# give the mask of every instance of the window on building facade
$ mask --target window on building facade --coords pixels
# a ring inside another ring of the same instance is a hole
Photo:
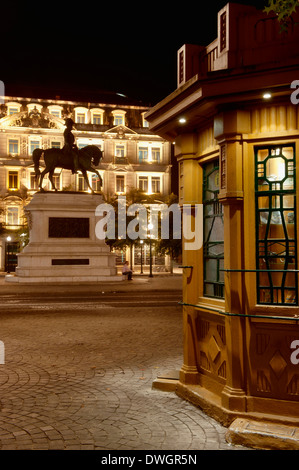
[[[30,188],[31,190],[35,190],[38,189],[38,181],[35,176],[35,173],[30,173]]]
[[[293,272],[298,269],[297,264],[296,193],[295,168],[295,145],[259,147],[255,149],[255,194],[256,216],[256,259],[257,279],[257,302],[262,304],[291,305],[298,305],[298,273]]]
[[[8,189],[13,190],[19,189],[18,188],[18,171],[9,171],[8,174]]]
[[[103,115],[94,113],[92,117],[92,123],[94,124],[98,124],[98,125],[102,124],[102,116]]]
[[[8,110],[8,115],[18,114],[17,113],[19,112],[18,108],[14,107],[9,107]]]
[[[18,155],[19,153],[19,141],[16,139],[9,139],[8,146],[8,148],[9,154],[14,155]]]
[[[125,179],[124,175],[116,175],[116,192],[119,193],[124,193],[125,191]]]
[[[120,114],[115,114],[114,117],[114,125],[124,125],[124,115]]]
[[[103,110],[99,108],[92,108],[94,109],[90,109],[91,121],[92,124],[101,125],[103,124],[104,118],[103,120],[104,114],[104,110]]]
[[[87,191],[89,189],[87,184],[82,174],[78,174],[78,190],[81,191]]]
[[[77,122],[78,124],[83,123],[83,124],[88,123],[88,109],[84,107],[76,107],[77,108],[74,108],[75,119],[74,119],[76,124]]]
[[[60,149],[61,147],[61,143],[58,141],[52,141],[51,144],[51,148],[56,148]]]
[[[223,271],[220,270],[224,268],[224,236],[223,213],[223,208],[218,199],[219,187],[219,165],[218,160],[205,164],[203,167],[203,205],[204,227],[203,243],[204,279],[204,296],[224,298],[224,282]]]
[[[7,103],[7,114],[10,115],[16,114],[20,112],[21,108],[21,104],[17,103],[16,103],[10,102],[12,103]]]
[[[100,179],[96,174],[92,174],[91,179],[91,186],[93,190],[98,192],[102,190],[101,189]]]
[[[6,224],[10,226],[14,226],[19,225],[19,208],[17,207],[7,207],[7,211]]]
[[[152,193],[160,193],[161,189],[160,191],[160,177],[152,177],[151,182],[152,189]]]
[[[148,177],[144,176],[140,176],[138,182],[138,187],[140,191],[144,192],[148,192]]]
[[[53,182],[57,190],[60,190],[61,189],[60,185],[61,187],[61,181],[60,174],[57,174],[57,173],[52,176]]]
[[[146,147],[139,147],[138,154],[139,163],[147,162],[148,160],[148,148]]]
[[[61,111],[60,109],[56,109],[54,108],[50,110],[50,114],[55,117],[60,118],[61,118]]]
[[[88,144],[85,142],[78,142],[78,146],[77,144],[79,150],[87,146]]]
[[[121,144],[116,144],[115,149],[115,156],[118,157],[124,157],[125,155],[125,146]]]
[[[76,113],[76,123],[85,123],[85,114],[83,113],[78,113],[80,112]]]
[[[33,151],[37,148],[40,148],[40,141],[38,140],[34,141],[36,140],[31,140],[30,143],[30,152],[32,155]]]
[[[160,163],[160,152],[161,154],[160,148],[152,148],[152,161],[156,163]]]

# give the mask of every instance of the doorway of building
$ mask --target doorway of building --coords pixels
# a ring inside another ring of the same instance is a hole
[[[6,242],[5,249],[5,271],[9,273],[15,271],[17,264],[17,253],[19,253],[20,249],[20,244],[19,242],[15,242],[9,241],[10,242]]]

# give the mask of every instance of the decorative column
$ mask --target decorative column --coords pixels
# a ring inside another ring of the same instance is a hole
[[[196,304],[198,297],[198,292],[200,271],[199,266],[199,258],[202,253],[202,249],[186,249],[191,240],[186,240],[182,233],[183,255],[183,300],[184,304],[183,311],[184,345],[184,363],[180,372],[180,382],[187,384],[194,384],[198,383],[198,372],[196,350],[196,343],[195,308],[190,304]],[[182,210],[188,206],[190,207],[190,215],[184,214],[185,220],[194,232],[196,212],[196,204],[201,204],[202,182],[202,177],[200,168],[195,157],[197,150],[197,134],[183,134],[176,140],[176,155],[181,166],[181,172],[182,194],[180,194],[180,200],[183,204]]]
[[[215,136],[220,146],[220,186],[219,199],[224,207],[224,269],[230,271],[225,273],[225,311],[227,315],[225,322],[227,353],[227,375],[226,384],[222,392],[222,407],[231,410],[245,411],[245,388],[244,365],[245,319],[234,314],[241,315],[244,311],[244,305],[242,278],[241,270],[244,265],[243,259],[244,255],[243,248],[243,162],[242,133],[249,131],[250,122],[248,113],[235,111],[230,111],[219,114],[215,120]]]

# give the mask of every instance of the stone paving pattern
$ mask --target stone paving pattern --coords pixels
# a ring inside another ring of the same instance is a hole
[[[121,308],[99,303],[94,305],[53,306],[41,305],[31,310],[27,308],[6,310],[1,307],[0,320],[0,339],[5,343],[5,364],[0,366],[0,450],[48,449],[59,450],[190,450],[239,449],[225,442],[225,428],[191,404],[181,399],[174,393],[152,389],[152,382],[160,374],[170,370],[179,369],[182,363],[182,314],[180,306],[154,308],[140,305],[134,308]]]

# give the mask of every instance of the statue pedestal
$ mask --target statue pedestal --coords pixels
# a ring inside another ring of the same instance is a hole
[[[93,194],[65,192],[41,192],[34,195],[30,203],[25,207],[29,221],[30,235],[30,242],[18,256],[18,265],[14,276],[6,276],[6,281],[10,282],[29,283],[86,283],[104,281],[121,281],[123,276],[117,276],[117,270],[114,255],[104,241],[96,238],[95,231],[96,220],[95,213],[96,207],[103,202],[102,196]]]

